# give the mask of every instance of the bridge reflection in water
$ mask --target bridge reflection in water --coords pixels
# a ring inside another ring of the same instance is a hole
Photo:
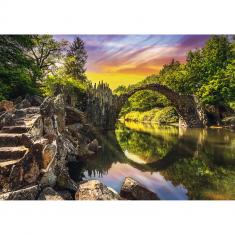
[[[122,183],[125,177],[129,176],[134,178],[142,183],[151,190],[157,193],[161,199],[235,199],[235,133],[220,129],[183,129],[171,126],[155,126],[147,124],[131,123],[124,124],[118,123],[116,130],[107,132],[103,135],[99,137],[103,147],[99,154],[85,163],[81,169],[74,170],[79,176],[77,179],[81,176],[80,172],[83,171],[83,178],[94,179],[98,179],[107,185],[119,191]]]

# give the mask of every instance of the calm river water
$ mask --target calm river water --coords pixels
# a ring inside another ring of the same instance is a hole
[[[138,123],[127,122],[124,124],[119,123],[115,131],[106,133],[100,140],[102,143],[102,149],[97,156],[91,159],[84,164],[81,170],[83,174],[83,179],[97,179],[119,192],[124,178],[128,176],[135,179],[157,194],[163,200],[211,199],[235,199],[235,133],[231,131],[222,129],[183,129],[171,126],[161,126]]]

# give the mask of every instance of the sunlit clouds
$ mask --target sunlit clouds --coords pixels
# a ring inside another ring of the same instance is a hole
[[[187,52],[203,46],[205,42],[210,36],[208,35],[78,35],[85,42],[85,46],[88,53],[87,74],[88,78],[93,82],[97,82],[102,80],[108,83],[113,90],[119,85],[129,85],[141,81],[147,76],[153,74],[158,73],[163,65],[170,62],[173,58],[181,62],[185,61]],[[71,42],[76,35],[54,35],[55,39],[58,40],[65,39]]]

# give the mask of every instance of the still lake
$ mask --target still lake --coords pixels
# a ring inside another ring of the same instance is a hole
[[[157,194],[160,199],[167,200],[208,199],[235,199],[235,132],[223,129],[185,129],[172,126],[163,126],[129,122],[118,123],[115,131],[110,131],[101,136],[99,140],[102,144],[102,148],[96,156],[83,163],[82,167],[79,172],[83,179],[98,179],[106,185],[113,188],[119,193],[123,181],[125,177],[132,177]]]

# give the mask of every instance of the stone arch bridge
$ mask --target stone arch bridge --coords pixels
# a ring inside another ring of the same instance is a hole
[[[122,107],[128,99],[130,97],[134,94],[139,91],[148,90],[152,90],[157,92],[165,96],[172,104],[176,109],[179,116],[179,125],[183,127],[202,127],[206,126],[206,116],[204,111],[202,107],[199,103],[197,99],[194,95],[183,95],[176,92],[163,85],[157,84],[149,84],[138,87],[126,93],[119,96],[112,93],[112,91],[107,84],[99,83],[98,86],[91,86],[88,93],[87,104],[86,106],[87,108],[88,119],[92,122],[95,127],[102,129],[114,129],[120,113]]]

